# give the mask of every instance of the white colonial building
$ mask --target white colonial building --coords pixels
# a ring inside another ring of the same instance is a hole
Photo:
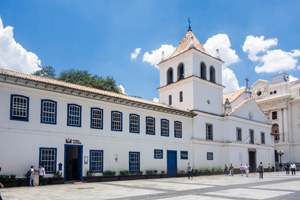
[[[300,148],[300,81],[290,82],[289,79],[289,75],[285,73],[280,74],[272,77],[272,84],[265,80],[259,80],[255,82],[252,86],[253,96],[258,104],[265,113],[269,118],[272,124],[272,134],[274,135],[275,143],[275,158],[276,164],[280,162],[279,150],[283,150],[283,153],[281,162],[285,163],[290,162],[300,163],[300,154],[299,156]]]
[[[139,171],[154,170],[165,171],[172,176],[176,176],[179,170],[186,170],[187,162],[191,162],[194,169],[209,167],[222,167],[226,164],[232,163],[237,169],[240,163],[249,163],[253,171],[259,162],[274,164],[274,155],[273,140],[271,136],[271,124],[252,97],[248,88],[223,95],[222,74],[222,67],[223,61],[219,58],[208,54],[190,29],[173,54],[168,58],[159,63],[160,71],[159,103],[55,80],[12,71],[0,68],[0,96],[1,100],[0,109],[0,165],[6,174],[15,174],[21,178],[32,164],[37,168],[40,162],[44,165],[48,174],[58,170],[62,172],[65,180],[81,180],[88,170],[94,170],[98,175],[107,170],[122,171],[120,170]]]

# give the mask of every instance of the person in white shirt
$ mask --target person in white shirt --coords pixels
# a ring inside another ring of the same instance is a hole
[[[39,175],[39,185],[42,185],[43,178],[45,174],[45,170],[43,166],[40,164],[39,167],[38,171]]]
[[[249,171],[250,165],[249,167],[248,162],[244,167],[244,169],[246,173],[246,177],[250,176],[249,175]]]
[[[296,167],[296,166],[292,161],[292,164],[290,166],[292,173],[292,175],[295,175]]]

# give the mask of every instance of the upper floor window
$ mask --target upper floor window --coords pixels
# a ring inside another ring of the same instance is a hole
[[[265,144],[265,133],[263,132],[261,132],[261,143],[264,144]]]
[[[99,129],[103,129],[103,110],[99,108],[91,108],[91,128]]]
[[[167,84],[169,84],[173,83],[173,69],[171,68],[169,68],[167,72]]]
[[[161,136],[169,136],[169,121],[165,119],[161,119]]]
[[[169,95],[169,105],[172,105],[172,95]]]
[[[272,112],[272,120],[278,119],[277,118],[277,111],[273,111],[275,112]]]
[[[103,172],[103,151],[101,150],[90,150],[90,170],[94,172],[99,173]]]
[[[57,102],[51,100],[47,100],[43,99],[41,101],[41,123],[56,124],[57,108]]]
[[[57,149],[55,148],[40,148],[40,154],[39,163],[45,168],[45,172],[48,173],[54,173],[52,172],[56,171],[56,167],[57,153]]]
[[[274,124],[272,127],[272,133],[275,137],[274,136],[275,141],[279,141],[280,137],[279,139],[279,128],[278,124]]]
[[[249,132],[250,141],[249,142],[250,144],[254,144],[254,130],[250,129]]]
[[[130,114],[130,132],[133,133],[139,133],[139,115],[134,114]]]
[[[155,118],[151,117],[146,117],[146,134],[156,135],[155,134]]]
[[[211,124],[206,124],[206,140],[213,140],[213,125]]]
[[[183,91],[180,91],[179,96],[179,101],[182,102],[183,102]]]
[[[154,149],[154,159],[163,159],[163,150],[159,149]]]
[[[10,119],[13,120],[29,121],[29,98],[25,96],[17,95],[11,95],[11,108]]]
[[[188,159],[188,151],[181,151],[181,159]]]
[[[140,171],[140,152],[129,152],[129,171],[132,172],[136,172]]]
[[[111,130],[114,131],[122,131],[122,113],[117,111],[112,111],[111,116],[112,119],[111,124]]]
[[[216,83],[216,78],[215,69],[212,65],[210,68],[210,81],[214,83]]]
[[[175,130],[174,137],[177,138],[182,138],[182,123],[178,121],[175,121],[174,124],[174,132]]]
[[[184,78],[184,67],[183,63],[180,63],[177,70],[178,70],[177,76],[178,76],[177,80],[180,80]]]
[[[201,62],[200,71],[200,78],[207,80],[205,79],[207,79],[206,76],[206,66],[204,62]]]
[[[81,125],[81,106],[74,104],[68,104],[68,116],[67,125],[70,126],[80,127]]]
[[[236,128],[236,140],[238,141],[242,141],[242,129],[240,128]]]

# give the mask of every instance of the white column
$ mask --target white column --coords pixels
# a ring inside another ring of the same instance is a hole
[[[283,118],[282,109],[279,109],[278,112],[278,117],[279,125],[278,123],[279,127],[280,141],[281,142],[283,142],[284,141],[283,136],[284,136],[283,131],[284,126],[283,122]]]
[[[289,142],[288,137],[289,130],[288,123],[288,116],[287,109],[286,107],[283,111],[284,125],[284,140],[285,142]]]

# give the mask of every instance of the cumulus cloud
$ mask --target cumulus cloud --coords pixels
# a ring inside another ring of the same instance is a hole
[[[155,97],[154,96],[153,102],[157,102],[158,104],[159,100],[159,99]]]
[[[289,81],[292,82],[299,80],[297,77],[293,77],[292,75],[289,75]]]
[[[228,36],[225,34],[217,34],[207,40],[205,44],[203,45],[207,52],[211,55],[215,55],[216,53],[216,49],[219,49],[220,58],[225,62],[223,65],[224,68],[239,61],[239,58],[235,50],[231,49],[231,43]]]
[[[164,51],[165,58],[168,58],[175,50],[177,48],[171,45],[161,45],[160,49],[152,50],[150,54],[149,52],[144,53],[143,58],[143,62],[147,62],[151,64],[151,65],[156,67],[157,68],[158,68],[157,64],[161,61],[162,51]]]
[[[258,73],[266,72],[269,73],[280,72],[287,71],[295,69],[298,62],[299,61],[295,58],[300,56],[300,54],[299,50],[293,50],[290,52],[286,52],[282,50],[279,49],[268,51],[267,50],[266,54],[261,57],[261,62],[264,64],[261,66],[256,66],[255,68],[255,72]]]
[[[240,89],[237,78],[236,77],[236,76],[232,70],[228,68],[224,68],[222,72],[223,84],[223,85],[227,87],[224,89],[223,93],[227,93],[238,90]]]
[[[132,53],[131,54],[131,60],[135,60],[140,53],[141,52],[141,48],[136,48],[134,52]]]
[[[127,94],[125,92],[125,88],[121,85],[117,87],[121,88],[120,89],[122,94]]]
[[[1,17],[0,20],[0,67],[3,68],[12,70],[25,73],[32,73],[40,69],[41,63],[41,62],[37,55],[31,52],[26,51],[20,44],[16,42],[13,36],[13,27],[9,26],[8,26],[4,28]]]
[[[248,53],[248,58],[252,61],[256,61],[260,59],[259,55],[258,57],[257,54],[260,52],[264,52],[270,48],[270,47],[275,46],[278,44],[278,40],[275,38],[264,40],[264,36],[259,37],[255,37],[251,35],[247,36],[243,46],[243,51],[247,53]]]

